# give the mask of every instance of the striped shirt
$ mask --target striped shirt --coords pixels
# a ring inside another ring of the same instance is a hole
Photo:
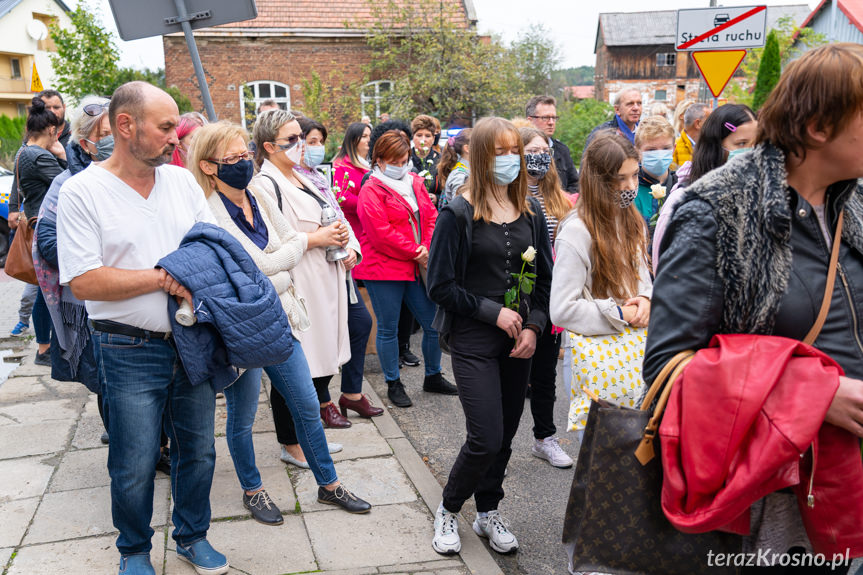
[[[554,244],[555,231],[559,222],[557,218],[556,218],[547,211],[544,199],[540,191],[538,185],[528,185],[528,190],[532,197],[536,198],[539,202],[546,220],[549,237],[553,246]]]

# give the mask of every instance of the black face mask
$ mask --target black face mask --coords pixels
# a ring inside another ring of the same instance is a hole
[[[218,179],[234,189],[245,190],[248,185],[251,181],[254,175],[254,165],[252,160],[241,160],[234,164],[219,164],[217,174]]]
[[[440,138],[440,133],[437,133],[434,135],[433,146],[438,146]]]

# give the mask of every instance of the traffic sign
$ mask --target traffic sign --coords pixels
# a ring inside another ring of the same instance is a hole
[[[739,66],[746,54],[747,50],[729,50],[727,51],[707,51],[693,52],[692,56],[696,63],[713,96],[717,99]]]
[[[32,68],[30,91],[33,92],[41,92],[44,88],[36,68],[35,61]]]
[[[751,6],[749,7],[720,7],[678,10],[676,43],[678,51],[742,49],[764,46],[765,38],[767,6]]]

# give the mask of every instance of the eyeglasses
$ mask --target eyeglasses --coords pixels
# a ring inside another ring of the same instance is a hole
[[[89,104],[83,107],[83,111],[88,115],[94,117],[101,115],[104,111],[108,109],[110,104],[110,100],[100,104],[95,103],[93,104]]]
[[[550,148],[546,147],[547,148],[537,148],[527,149],[527,148],[523,151],[527,154],[537,154],[550,153]]]
[[[551,122],[555,122],[559,120],[560,116],[556,115],[552,116],[529,116],[529,118],[534,119],[536,119],[546,123]]]
[[[206,159],[206,161],[217,164],[222,164],[233,165],[237,163],[242,160],[250,160],[254,158],[254,153],[250,151],[247,151],[240,154],[233,155],[227,156],[219,160],[210,158]]]
[[[291,135],[291,136],[280,138],[276,138],[273,143],[275,143],[282,150],[286,150],[291,148],[296,145],[301,138],[301,135]],[[286,140],[288,144],[281,144],[277,142],[280,140]]]

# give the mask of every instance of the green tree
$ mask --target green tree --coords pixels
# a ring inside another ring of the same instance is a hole
[[[517,74],[521,81],[525,92],[532,95],[545,95],[554,93],[564,86],[559,81],[555,82],[554,72],[561,60],[560,50],[551,37],[550,31],[542,24],[533,24],[521,31],[516,41],[512,43],[510,50],[512,58],[518,63]]]
[[[763,105],[771,91],[778,82],[781,74],[781,61],[778,41],[775,33],[772,29],[767,36],[764,50],[759,67],[753,98],[753,102],[752,106],[756,111]]]
[[[585,142],[589,134],[595,127],[613,116],[613,108],[610,104],[592,99],[587,99],[573,102],[559,102],[557,110],[560,117],[554,135],[570,148],[572,158],[578,163],[582,155]]]
[[[581,66],[556,70],[552,73],[552,77],[555,82],[559,82],[563,86],[594,85],[594,80],[595,68],[592,66]]]
[[[56,52],[49,55],[57,78],[56,89],[65,95],[76,100],[88,94],[111,94],[118,70],[119,51],[111,34],[107,32],[96,10],[83,0],[76,9],[68,13],[73,26],[67,29],[60,28],[56,23],[51,25],[50,34],[57,48]]]

